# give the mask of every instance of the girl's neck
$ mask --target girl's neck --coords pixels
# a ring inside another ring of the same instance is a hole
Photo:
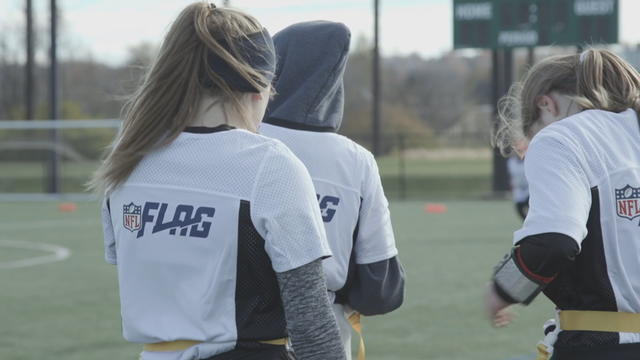
[[[201,98],[196,115],[188,126],[215,127],[226,124],[241,129],[246,129],[244,122],[240,121],[241,117],[236,115],[236,111],[230,106],[226,106],[219,100],[208,96]]]

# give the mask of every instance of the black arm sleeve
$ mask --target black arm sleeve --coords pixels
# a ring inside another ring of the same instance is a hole
[[[345,360],[346,356],[340,337],[334,314],[329,301],[321,260],[317,260],[298,268],[285,272],[276,274],[279,285],[284,308],[288,332],[297,360]]]
[[[366,316],[385,314],[394,310],[401,306],[404,299],[405,273],[402,265],[396,256],[386,260],[368,264],[356,264],[354,270],[355,274],[352,282],[349,286],[347,298],[347,303],[355,310]]]
[[[519,247],[518,252],[523,265],[532,273],[541,277],[552,278],[572,263],[579,251],[578,243],[570,237],[566,235],[558,233],[544,233],[526,237],[518,243]]]
[[[519,242],[511,255],[506,257],[505,259],[513,258],[516,264],[521,277],[528,279],[538,284],[539,288],[523,303],[527,304],[545,287],[554,280],[556,276],[573,262],[579,251],[578,244],[570,237],[566,235],[558,233],[544,233],[526,237]],[[505,302],[514,303],[520,302],[508,294],[512,289],[502,288],[494,277],[494,286],[497,293]]]

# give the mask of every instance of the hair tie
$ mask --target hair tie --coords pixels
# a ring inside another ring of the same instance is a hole
[[[585,60],[588,52],[590,50],[586,50],[582,52],[579,57],[579,62],[580,64],[584,63]]]

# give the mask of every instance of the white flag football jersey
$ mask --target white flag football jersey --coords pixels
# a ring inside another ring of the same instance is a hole
[[[234,348],[238,341],[269,340],[286,336],[285,320],[275,272],[284,272],[330,255],[329,249],[312,182],[303,164],[281,142],[238,129],[218,127],[216,132],[208,133],[185,132],[169,145],[146,156],[123,185],[110,194],[103,210],[106,260],[117,265],[120,291],[124,338],[131,342],[152,343],[185,339],[205,342],[179,354],[175,358],[204,358]]]
[[[376,161],[371,153],[348,138],[331,132],[323,132],[296,130],[263,123],[260,129],[262,134],[282,141],[306,166],[313,180],[322,217],[333,256],[322,263],[327,280],[328,290],[337,291],[344,286],[347,276],[350,257],[354,250],[356,264],[368,264],[392,258],[398,254],[395,243],[387,201],[381,184]]]
[[[525,169],[530,188],[530,210],[522,229],[516,232],[514,239],[515,243],[530,235],[554,232],[570,236],[581,246],[580,252],[571,268],[560,273],[557,279],[545,290],[545,294],[562,310],[595,310],[640,313],[640,130],[636,113],[632,110],[616,113],[598,110],[587,110],[552,124],[535,136],[526,154]],[[640,334],[614,334],[618,343],[640,342]]]

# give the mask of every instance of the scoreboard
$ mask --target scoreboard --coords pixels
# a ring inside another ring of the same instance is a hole
[[[454,48],[498,48],[529,47],[551,45],[573,45],[607,43],[616,43],[618,39],[618,17],[619,7],[618,0],[453,0],[454,30]]]

